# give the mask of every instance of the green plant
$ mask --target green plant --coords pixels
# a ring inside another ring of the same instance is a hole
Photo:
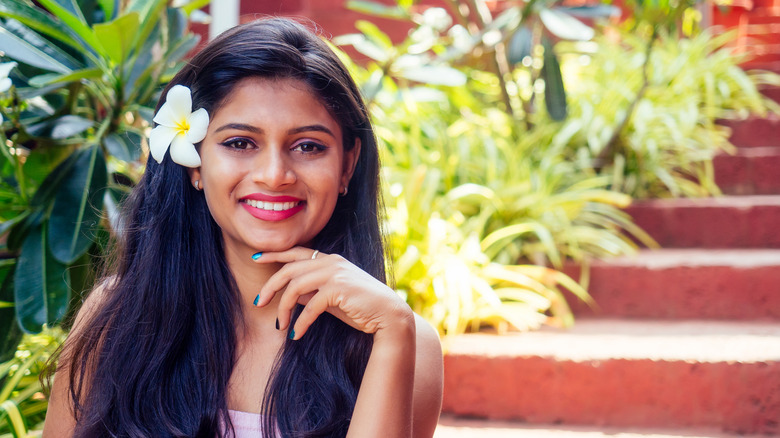
[[[155,95],[176,69],[176,63],[197,44],[198,38],[187,32],[187,14],[205,3],[197,0],[180,7],[168,7],[165,0],[104,1],[42,0],[36,3],[24,0],[8,0],[0,3],[0,50],[3,56],[19,63],[10,76],[14,85],[0,99],[3,124],[0,130],[0,229],[1,243],[0,281],[2,359],[12,354],[23,330],[33,334],[58,323],[81,302],[77,295],[90,288],[93,280],[92,268],[99,261],[110,233],[115,229],[116,205],[140,173],[145,131],[149,127]]]
[[[61,330],[48,330],[36,335],[27,335],[20,344],[15,354],[11,359],[0,364],[0,437],[26,438],[31,430],[40,428],[45,417],[47,402],[44,396],[39,377],[45,368],[48,360],[61,344],[65,336]]]
[[[733,152],[728,129],[718,124],[718,120],[743,118],[750,114],[765,116],[768,111],[779,112],[780,106],[759,94],[758,87],[780,83],[780,76],[769,72],[744,72],[738,65],[744,58],[735,56],[727,45],[736,35],[732,32],[714,35],[706,31],[684,38],[673,37],[662,31],[653,40],[652,50],[648,50],[647,37],[626,28],[617,39],[597,38],[598,50],[590,56],[586,66],[571,58],[564,61],[564,68],[580,86],[570,89],[571,113],[549,144],[568,149],[566,153],[582,172],[608,175],[612,188],[639,198],[719,195],[720,191],[715,183],[712,161],[718,152]]]
[[[530,132],[517,122],[517,115],[497,105],[504,86],[494,73],[473,65],[449,64],[415,48],[417,30],[413,30],[409,39],[389,48],[389,39],[376,26],[359,22],[363,35],[338,38],[337,42],[360,46],[368,41],[385,41],[359,49],[376,61],[363,66],[349,65],[367,95],[379,140],[384,147],[383,159],[390,242],[395,262],[395,283],[412,307],[445,333],[454,334],[489,324],[503,331],[509,325],[519,329],[533,328],[544,322],[568,326],[573,319],[562,290],[567,289],[579,298],[592,303],[584,288],[560,271],[566,258],[587,264],[588,258],[629,253],[637,248],[628,235],[633,234],[650,245],[654,244],[619,208],[630,203],[630,197],[608,189],[609,178],[578,174],[574,165],[565,161],[561,151],[544,147],[544,141],[555,135],[556,123],[533,123]],[[449,37],[438,35],[442,38],[426,45],[434,52]],[[421,28],[436,26],[420,18]]]

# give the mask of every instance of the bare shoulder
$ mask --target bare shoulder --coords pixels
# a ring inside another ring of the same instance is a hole
[[[438,334],[434,328],[419,315],[415,314],[416,322],[416,351],[414,397],[414,437],[428,437],[432,436],[437,424],[441,408],[443,384],[443,359],[441,345]]]

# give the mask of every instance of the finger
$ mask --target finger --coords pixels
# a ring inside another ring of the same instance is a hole
[[[330,301],[331,297],[326,293],[319,293],[314,295],[304,307],[295,323],[292,331],[290,334],[290,339],[294,340],[298,340],[305,334],[316,319],[331,307]]]
[[[313,254],[318,258],[322,257],[324,254],[317,251],[316,255],[314,249],[298,246],[297,246],[284,251],[257,253],[252,258],[257,263],[289,263],[295,261],[308,260],[312,259]]]
[[[280,329],[284,329],[288,327],[295,306],[300,303],[303,296],[314,293],[322,290],[322,286],[327,282],[329,275],[327,271],[321,270],[297,276],[290,281],[282,295],[278,307],[278,316]],[[318,292],[314,296],[319,295]]]
[[[301,275],[308,273],[322,265],[322,260],[313,261],[309,260],[300,261],[287,263],[269,278],[259,291],[256,306],[261,307],[267,305],[279,291],[285,288],[288,283],[293,279]]]

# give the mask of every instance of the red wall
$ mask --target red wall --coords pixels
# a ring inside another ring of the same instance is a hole
[[[780,73],[780,0],[734,0],[733,5],[724,12],[713,6],[712,13],[712,24],[738,29],[738,39],[736,43],[738,49],[751,55],[752,59],[745,63],[745,68],[764,68]],[[345,8],[346,0],[241,0],[241,22],[250,21],[262,15],[278,15],[308,18],[318,24],[325,35],[335,36],[356,31],[353,25],[355,20],[368,17]],[[395,20],[371,18],[396,41],[403,39],[411,26],[407,23]],[[441,0],[423,0],[420,7],[442,6],[446,3]],[[389,5],[395,5],[395,0],[374,0]],[[490,1],[491,6],[495,7],[503,3]]]
[[[717,8],[713,8],[712,20],[714,24],[738,29],[738,36],[737,45],[738,49],[751,55],[752,59],[745,63],[746,68],[759,68],[768,69],[780,73],[780,0],[739,0],[734,2],[734,5],[723,13]]]

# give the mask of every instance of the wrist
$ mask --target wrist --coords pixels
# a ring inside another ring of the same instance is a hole
[[[410,346],[414,348],[416,337],[416,324],[414,312],[405,302],[388,315],[387,323],[381,325],[374,334],[374,345],[387,343],[399,346]]]

